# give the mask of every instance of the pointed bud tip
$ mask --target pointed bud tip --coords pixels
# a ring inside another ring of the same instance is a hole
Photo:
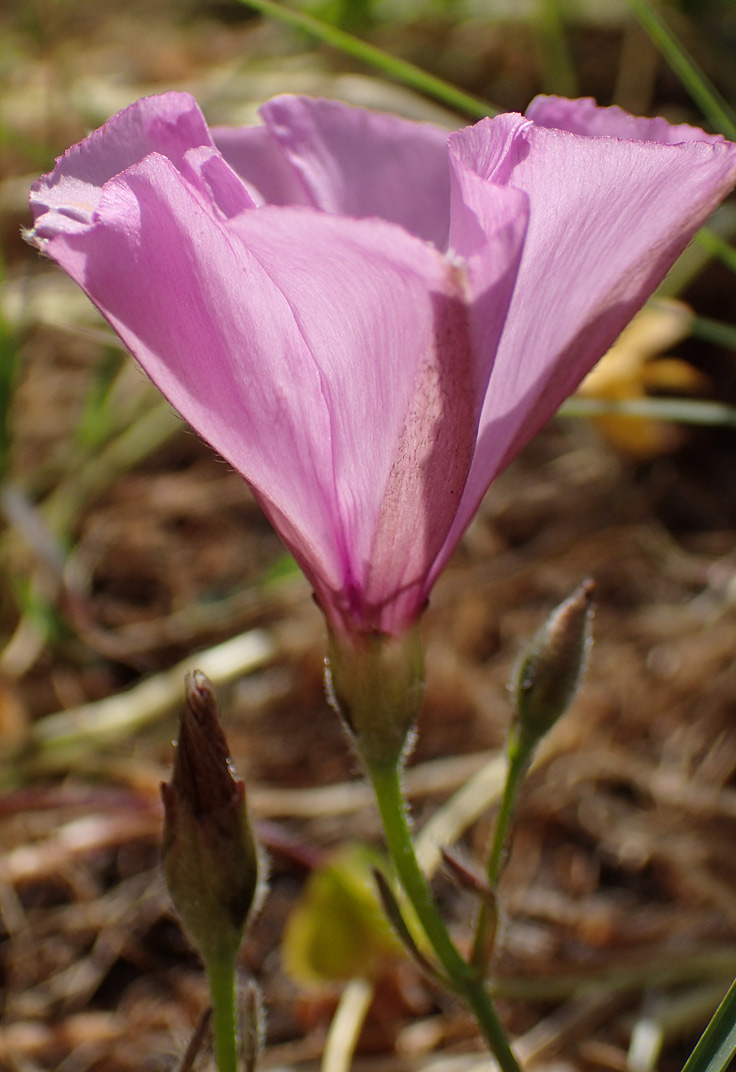
[[[591,579],[585,579],[573,594],[556,608],[534,638],[522,660],[516,682],[516,699],[518,726],[530,743],[536,743],[547,733],[567,709],[576,695],[584,673],[592,640],[591,628],[594,602],[595,582]]]
[[[194,815],[203,816],[229,803],[237,786],[230,759],[227,740],[221,723],[217,698],[214,688],[203,672],[196,670],[185,676],[185,701],[181,711],[172,782],[178,794],[183,797]]]
[[[172,779],[161,787],[165,813],[163,867],[171,897],[183,920],[184,926],[203,959],[223,954],[235,956],[259,887],[259,854],[247,814],[244,783],[233,775],[227,742],[220,721],[215,689],[201,671],[187,674]]]
[[[219,718],[217,699],[213,685],[202,671],[194,670],[185,674],[185,702],[188,709],[200,719]]]

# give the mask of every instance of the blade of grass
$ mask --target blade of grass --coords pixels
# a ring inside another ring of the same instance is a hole
[[[658,398],[619,400],[572,398],[563,404],[558,412],[560,416],[577,418],[610,415],[634,418],[643,418],[677,422],[678,423],[708,426],[736,427],[736,407],[721,403],[688,399]]]
[[[545,92],[571,98],[579,95],[578,79],[566,37],[563,15],[560,9],[559,0],[538,0],[537,10],[530,20],[532,29],[537,39],[539,57],[543,72]]]
[[[715,344],[736,351],[736,326],[707,317],[695,316],[691,326],[690,334],[695,337]]]
[[[687,246],[656,292],[657,297],[678,297],[684,294],[691,285],[715,258],[728,265],[729,250],[736,231],[736,215],[731,212],[732,206],[728,204],[716,211],[706,228],[702,228],[691,243]]]
[[[718,259],[732,271],[736,273],[736,249],[710,228],[703,228],[696,236],[696,240],[710,253]]]
[[[650,37],[689,94],[715,129],[731,139],[736,141],[736,115],[725,100],[647,0],[629,0],[632,10],[643,28]]]
[[[10,411],[14,390],[18,364],[18,339],[0,311],[0,477],[6,472],[11,441],[10,422]],[[4,274],[4,264],[0,257],[0,287],[2,286]]]
[[[179,418],[165,401],[157,401],[144,411],[138,418],[87,458],[73,474],[67,474],[48,496],[42,507],[46,523],[53,532],[64,533],[69,531],[83,506],[92,496],[110,485],[116,476],[126,472],[147,457],[171,438],[182,426]]]
[[[719,1006],[684,1067],[682,1072],[723,1072],[729,1065],[736,1052],[736,980]]]
[[[244,5],[305,32],[325,43],[359,60],[375,67],[389,76],[438,101],[451,109],[474,118],[480,118],[497,113],[497,109],[487,102],[467,94],[441,79],[431,75],[411,63],[399,59],[343,30],[315,18],[305,13],[292,10],[270,0],[238,0]]]
[[[114,403],[112,396],[114,387],[124,360],[123,352],[118,347],[108,347],[102,354],[97,366],[94,371],[83,409],[77,424],[76,441],[87,451],[93,451],[101,446],[109,439],[111,427],[114,427],[113,413]]]

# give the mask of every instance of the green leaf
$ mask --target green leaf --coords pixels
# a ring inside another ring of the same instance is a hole
[[[400,948],[381,911],[373,883],[373,871],[383,865],[382,859],[365,846],[352,844],[342,847],[321,867],[312,872],[290,917],[283,937],[282,956],[286,970],[293,978],[306,984],[343,982],[355,977],[376,978],[399,953]]]
[[[451,984],[420,951],[414,938],[405,920],[397,898],[388,880],[379,868],[373,868],[373,875],[385,917],[391,925],[395,934],[408,954],[423,972],[445,989],[451,988]]]
[[[683,1068],[683,1072],[725,1072],[736,1053],[736,982],[735,980],[697,1044],[690,1057]]]
[[[278,557],[266,570],[263,576],[262,582],[264,587],[275,586],[281,582],[289,580],[300,575],[301,571],[296,562],[290,554],[286,553]]]

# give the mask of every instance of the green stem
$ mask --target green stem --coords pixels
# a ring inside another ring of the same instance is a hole
[[[224,955],[221,959],[214,958],[206,964],[212,1007],[212,1020],[217,1072],[237,1072],[238,1056],[235,1011],[235,960]]]
[[[520,1072],[520,1067],[512,1051],[484,984],[477,971],[462,958],[453,944],[416,857],[400,782],[399,763],[392,766],[372,765],[368,771],[375,791],[389,852],[405,892],[436,955],[457,992],[471,1007],[490,1048],[503,1072]]]
[[[486,872],[489,888],[495,893],[499,880],[504,851],[507,842],[510,825],[520,786],[532,756],[533,746],[523,741],[514,733],[511,737],[508,750],[508,764],[503,793],[496,821]],[[480,908],[473,950],[472,963],[481,971],[486,967],[487,959],[489,928],[493,922],[490,903],[483,901]]]
[[[518,736],[513,735],[509,745],[509,762],[503,794],[495,826],[494,835],[486,872],[489,884],[493,890],[497,887],[503,854],[507,842],[509,829],[520,786],[529,764],[534,747],[520,740]]]

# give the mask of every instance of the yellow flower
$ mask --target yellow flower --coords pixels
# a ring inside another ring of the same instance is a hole
[[[707,389],[709,381],[705,375],[685,360],[660,354],[690,335],[694,314],[686,304],[672,299],[658,299],[641,310],[579,387],[578,398],[623,401],[646,398],[653,394],[697,394]],[[679,426],[649,417],[631,417],[613,414],[592,417],[603,436],[623,452],[635,458],[646,459],[670,452],[680,444],[682,432]]]

